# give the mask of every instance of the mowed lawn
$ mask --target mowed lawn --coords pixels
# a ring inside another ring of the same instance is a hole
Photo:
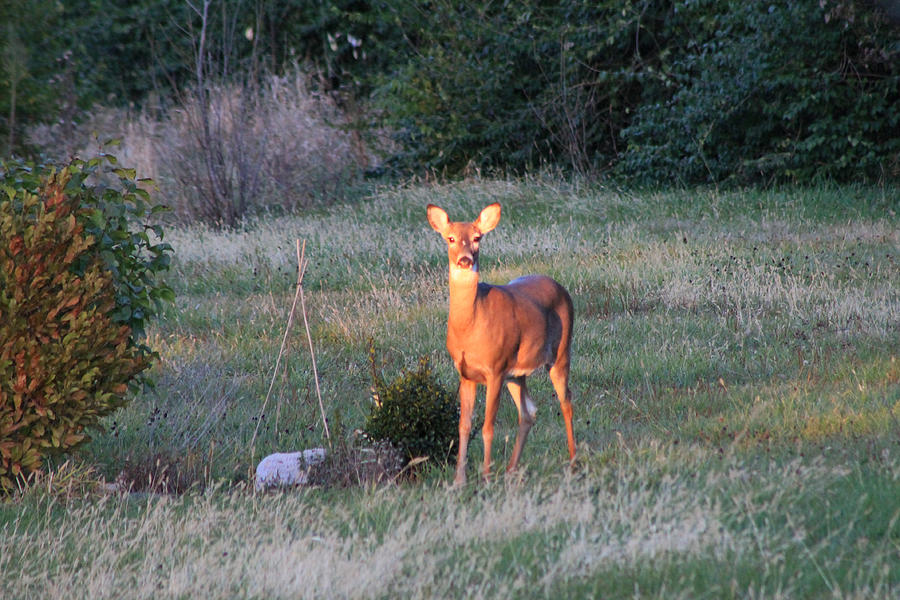
[[[0,598],[601,598],[900,598],[900,189],[829,186],[720,192],[712,189],[630,191],[537,178],[391,187],[361,200],[298,216],[262,218],[239,231],[171,227],[166,237],[176,251],[168,278],[179,299],[150,330],[149,344],[160,352],[154,386],[104,422],[105,429],[37,485],[0,505]],[[372,406],[368,345],[374,339],[382,374],[389,380],[427,355],[444,385],[455,390],[457,377],[444,347],[448,299],[446,245],[424,220],[427,203],[439,204],[456,220],[472,219],[492,201],[503,204],[501,224],[481,241],[481,280],[499,284],[526,273],[548,273],[570,290],[576,310],[572,375],[578,459],[568,471],[565,432],[548,377],[539,373],[528,381],[539,411],[516,475],[502,474],[516,431],[516,412],[505,390],[494,437],[495,476],[486,483],[478,477],[483,399],[479,398],[466,487],[451,489],[452,468],[426,460],[416,477],[387,485],[325,486],[259,494],[252,491],[254,465],[266,454],[326,445],[303,319],[297,312],[275,373],[297,280],[296,239],[306,242],[305,299],[321,392],[333,439],[350,444]],[[96,482],[117,479],[133,493],[104,493]]]

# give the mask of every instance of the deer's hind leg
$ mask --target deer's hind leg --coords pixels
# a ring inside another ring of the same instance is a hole
[[[559,400],[561,412],[565,423],[570,462],[574,461],[576,449],[573,427],[573,408],[571,398],[571,392],[568,385],[569,375],[569,362],[560,360],[550,368],[549,375],[555,391]]]
[[[529,432],[535,421],[536,415],[536,408],[528,392],[526,384],[525,376],[507,380],[507,387],[512,397],[518,412],[518,430],[512,456],[506,471],[512,471],[516,469],[521,453]]]

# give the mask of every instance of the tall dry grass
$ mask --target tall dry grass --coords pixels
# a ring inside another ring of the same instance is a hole
[[[208,85],[201,93],[195,90],[180,94],[174,106],[150,101],[141,109],[94,107],[75,128],[73,138],[63,140],[61,124],[39,125],[29,131],[29,141],[53,160],[64,160],[72,156],[94,156],[108,139],[120,140],[118,147],[104,149],[117,156],[119,163],[136,169],[139,176],[153,179],[157,185],[158,200],[172,207],[177,218],[184,223],[200,221],[216,226],[233,226],[246,217],[265,212],[290,212],[342,197],[346,190],[376,158],[358,133],[347,128],[351,118],[330,95],[315,90],[311,77],[298,68],[282,76],[266,75],[255,81]]]
[[[467,490],[453,493],[438,485],[371,490],[333,502],[318,492],[254,496],[239,490],[139,499],[108,497],[64,507],[46,499],[31,520],[19,514],[16,528],[5,527],[0,542],[0,573],[18,573],[16,581],[0,578],[3,597],[89,598],[411,598],[630,597],[689,598],[705,594],[711,597],[789,598],[806,596],[811,588],[831,597],[888,597],[899,589],[890,567],[896,552],[891,542],[900,514],[889,509],[886,537],[856,542],[859,528],[871,527],[864,512],[844,514],[845,506],[826,505],[816,513],[808,508],[854,473],[819,461],[794,460],[780,466],[754,464],[732,456],[711,467],[703,449],[650,446],[642,455],[620,460],[619,465],[543,482],[499,482],[473,495]],[[860,543],[865,544],[868,566],[853,567]],[[896,459],[884,465],[886,478],[898,477],[898,465]],[[825,537],[820,531],[823,520],[831,525]],[[663,573],[662,585],[653,575]]]

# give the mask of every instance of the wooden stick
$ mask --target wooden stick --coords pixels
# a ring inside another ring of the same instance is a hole
[[[305,242],[304,240],[302,252],[299,248],[299,240],[297,240],[299,261],[303,265],[300,277],[298,281],[298,288],[301,306],[301,313],[303,317],[310,352],[316,391],[326,438],[331,446],[331,439],[318,379],[317,366],[310,329],[308,322],[302,283],[303,273],[305,273],[306,265],[303,258],[305,255]]]
[[[284,335],[265,399],[257,420],[256,426],[251,440],[250,457],[252,463],[255,459],[255,442],[258,435],[258,431],[270,399],[281,360],[284,353],[288,337],[292,324],[298,301],[302,296],[302,282],[305,272],[306,265],[304,261],[305,249],[305,240],[301,251],[299,238],[296,242],[298,262],[298,276],[295,293]],[[323,419],[325,423],[324,408],[320,394],[314,355],[313,356],[313,369],[316,380],[316,387]],[[312,355],[312,344],[307,323],[307,333]],[[326,422],[325,425],[326,437],[330,440],[330,436]],[[304,321],[306,324],[305,305],[304,307]]]

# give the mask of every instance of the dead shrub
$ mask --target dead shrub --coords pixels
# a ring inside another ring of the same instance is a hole
[[[191,452],[181,455],[176,455],[170,452],[160,452],[154,455],[136,460],[126,459],[115,480],[119,489],[131,493],[182,494],[195,487],[204,488],[209,482],[209,466],[206,455],[196,452]]]
[[[234,227],[251,215],[273,211],[292,212],[339,199],[374,159],[359,135],[346,127],[350,120],[332,96],[314,90],[310,76],[297,67],[283,76],[269,75],[228,83],[214,83],[180,94],[177,105],[166,108],[157,101],[149,102],[141,112],[97,106],[85,114],[66,143],[59,145],[61,124],[35,126],[28,132],[29,142],[53,158],[93,154],[100,142],[111,139],[121,140],[116,153],[120,163],[134,168],[141,176],[154,179],[160,199],[171,207],[176,218],[182,222],[202,221],[214,226]]]
[[[394,482],[404,471],[407,461],[403,452],[386,440],[372,442],[359,438],[338,443],[326,456],[326,460],[311,467],[308,482],[313,485],[342,488],[387,484]]]

